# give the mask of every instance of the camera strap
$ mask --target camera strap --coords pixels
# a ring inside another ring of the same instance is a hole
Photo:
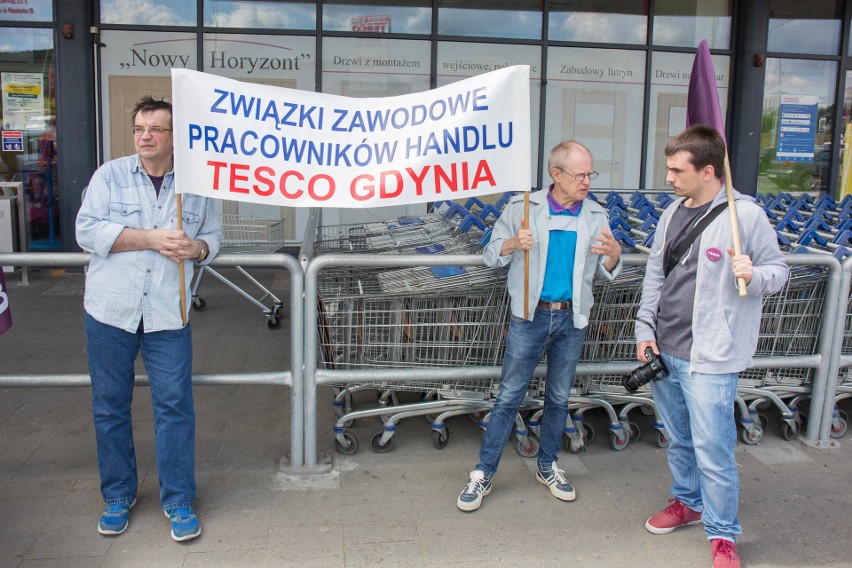
[[[713,220],[723,211],[728,207],[728,202],[726,201],[712,209],[702,218],[698,221],[687,235],[674,249],[670,250],[665,259],[664,266],[664,276],[666,277],[682,258],[694,241]]]

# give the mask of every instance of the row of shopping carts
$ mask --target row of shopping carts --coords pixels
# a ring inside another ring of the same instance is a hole
[[[339,267],[322,272],[319,287],[319,362],[331,369],[463,367],[500,366],[510,311],[503,270],[483,267],[436,267],[360,269]],[[741,374],[738,403],[743,442],[758,444],[769,421],[767,411],[778,409],[784,438],[793,439],[804,426],[815,368],[791,366],[789,362],[818,352],[828,269],[796,265],[784,290],[765,299],[756,357],[785,361],[777,368],[750,369]],[[377,415],[384,426],[370,439],[373,451],[390,451],[396,427],[404,417],[425,416],[431,425],[435,447],[445,447],[450,436],[444,422],[452,416],[467,414],[484,428],[499,387],[498,380],[379,382],[338,386],[335,395],[335,439],[338,452],[354,453],[358,443],[349,428],[354,420]],[[498,204],[488,205],[473,199],[463,204],[441,202],[433,214],[365,225],[345,225],[319,228],[315,246],[316,254],[350,252],[389,254],[478,254],[487,241],[490,229],[508,199],[505,195]],[[653,416],[654,440],[661,448],[667,445],[664,425],[657,414],[649,389],[629,394],[621,385],[621,375],[577,374],[563,446],[569,452],[581,451],[595,434],[583,414],[594,408],[606,415],[612,449],[621,450],[642,435],[637,421],[630,416],[635,410]],[[633,323],[640,296],[644,267],[626,266],[614,281],[594,283],[595,298],[581,363],[636,362]],[[830,201],[827,197],[811,198],[765,195],[757,198],[773,222],[793,217],[792,211],[800,211],[803,221],[797,223],[799,237],[784,246],[790,252],[819,252],[838,255],[839,247],[828,246],[844,221],[852,216],[852,203]],[[592,197],[609,210],[611,230],[627,252],[647,252],[652,245],[658,217],[673,198],[664,192],[611,193]],[[515,423],[520,454],[536,455],[538,423],[543,407],[543,378],[535,378]],[[834,230],[819,226],[820,239],[801,242],[805,221],[820,218]],[[353,409],[352,394],[365,389],[378,393],[375,406]],[[844,434],[846,415],[837,410],[831,435]],[[400,403],[401,392],[417,393],[417,401]],[[852,396],[852,389],[845,390],[840,383],[837,397]],[[779,233],[779,243],[791,233],[786,225]],[[852,355],[852,335],[848,339]]]

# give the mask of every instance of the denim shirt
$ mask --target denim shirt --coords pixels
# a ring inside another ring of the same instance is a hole
[[[142,318],[145,332],[179,329],[183,326],[180,311],[180,283],[179,264],[153,250],[139,250],[114,253],[109,251],[124,228],[143,229],[177,229],[177,213],[173,171],[166,173],[158,198],[151,180],[141,167],[137,154],[107,162],[96,171],[87,188],[76,222],[77,243],[92,255],[86,278],[84,305],[86,311],[99,322],[131,332],[136,331]],[[210,251],[204,265],[216,256],[223,238],[212,200],[192,194],[182,194],[183,231],[192,239],[203,239],[209,246]],[[184,262],[186,297],[190,298],[190,286],[194,262]]]

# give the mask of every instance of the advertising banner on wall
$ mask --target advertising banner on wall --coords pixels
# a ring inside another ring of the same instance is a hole
[[[355,98],[246,83],[185,69],[172,70],[176,192],[197,194],[216,198],[284,206],[364,208],[473,197],[508,191],[530,190],[530,137],[529,66],[513,66],[424,92],[384,98]]]

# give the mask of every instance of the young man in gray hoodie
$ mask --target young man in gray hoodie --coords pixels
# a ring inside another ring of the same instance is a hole
[[[678,197],[661,215],[648,261],[635,328],[639,361],[647,362],[644,352],[649,347],[661,357],[669,372],[668,378],[651,382],[653,397],[666,428],[668,442],[668,464],[673,477],[670,505],[647,520],[645,527],[654,534],[668,534],[678,527],[703,523],[712,547],[714,567],[740,567],[735,538],[743,532],[737,515],[739,483],[734,451],[736,440],[734,405],[739,371],[749,368],[757,344],[763,296],[779,291],[787,281],[788,271],[775,234],[763,210],[749,197],[733,191],[743,254],[734,254],[729,210],[717,215],[677,260],[669,255],[704,216],[727,201],[722,179],[726,144],[716,130],[708,126],[695,125],[678,134],[666,147],[667,180]],[[740,297],[736,278],[744,278],[748,296]]]

